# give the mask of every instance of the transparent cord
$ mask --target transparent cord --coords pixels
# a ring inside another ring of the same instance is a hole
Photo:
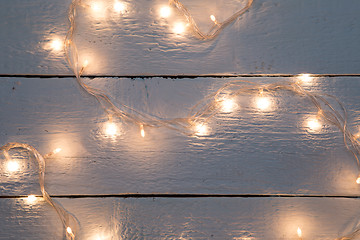
[[[257,84],[249,81],[239,80],[231,81],[225,84],[215,92],[207,96],[191,108],[188,115],[184,118],[164,119],[145,113],[139,111],[122,103],[118,103],[119,107],[114,104],[105,92],[88,85],[83,81],[82,75],[87,65],[79,66],[77,46],[74,41],[74,35],[76,28],[76,20],[77,7],[81,5],[81,0],[73,0],[69,7],[68,18],[70,25],[65,41],[65,49],[67,61],[74,72],[78,83],[87,93],[95,97],[107,114],[110,121],[115,117],[123,121],[130,122],[139,126],[142,132],[145,127],[166,127],[170,129],[175,130],[187,135],[194,135],[194,126],[199,123],[204,124],[211,120],[212,117],[221,111],[221,96],[226,95],[230,97],[235,97],[241,95],[254,95],[259,94],[272,95],[282,91],[290,92],[295,96],[308,98],[318,112],[318,116],[339,129],[342,133],[345,146],[353,155],[357,165],[358,171],[360,171],[359,157],[360,153],[360,148],[358,139],[349,129],[347,124],[348,120],[347,111],[343,104],[334,96],[326,94],[316,94],[304,89],[298,82],[290,81],[286,81],[268,84]],[[194,34],[199,40],[212,40],[227,26],[248,10],[253,5],[253,0],[249,0],[245,7],[223,22],[215,24],[207,34],[200,31],[191,15],[184,5],[179,0],[169,0],[169,4],[175,6],[186,18],[191,27]],[[336,239],[338,240],[353,239],[360,233],[360,228],[352,233],[343,237]],[[334,100],[340,109],[339,112],[330,102]]]
[[[11,159],[9,152],[12,149],[19,148],[24,149],[28,151],[33,154],[33,155],[37,161],[39,169],[39,183],[42,195],[45,200],[51,207],[55,209],[61,221],[64,228],[64,234],[67,240],[75,240],[78,232],[80,228],[77,219],[70,213],[59,203],[51,198],[47,192],[45,188],[45,160],[46,156],[49,157],[53,154],[52,153],[48,154],[44,157],[33,147],[27,144],[22,143],[12,142],[0,147],[0,151],[2,151],[5,157],[9,162]]]
[[[209,31],[208,33],[204,33],[200,30],[192,16],[186,7],[178,0],[169,0],[169,5],[174,5],[186,19],[195,37],[201,40],[212,40],[218,36],[221,31],[243,14],[252,6],[253,2],[253,0],[248,0],[248,1],[245,7],[235,13],[223,22],[217,22],[213,16],[214,25],[212,27]]]

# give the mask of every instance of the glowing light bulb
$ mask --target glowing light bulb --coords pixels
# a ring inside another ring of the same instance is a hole
[[[91,9],[95,12],[99,12],[102,8],[102,4],[98,2],[93,2],[91,5]]]
[[[300,239],[302,236],[302,231],[300,227],[298,227],[297,230],[297,234]]]
[[[168,18],[171,14],[171,8],[167,6],[163,6],[162,8],[161,6],[159,13],[160,11],[160,17],[163,18]]]
[[[223,99],[221,102],[222,107],[222,111],[225,112],[231,112],[236,108],[236,104],[234,100],[232,99]]]
[[[105,130],[105,134],[109,136],[110,137],[114,137],[116,136],[118,132],[118,128],[116,124],[112,122],[108,122],[107,124],[106,122]]]
[[[184,23],[179,22],[175,24],[173,28],[173,32],[176,34],[181,34],[185,32],[186,27],[185,27]]]
[[[307,74],[308,73],[304,74],[300,74],[298,77],[301,83],[306,84],[310,84],[312,82],[313,78],[311,74]]]
[[[38,198],[34,195],[30,195],[26,198],[26,202],[29,204],[35,203],[37,199]]]
[[[319,131],[320,130],[322,126],[318,119],[316,118],[310,118],[312,119],[308,119],[306,125],[310,131],[315,132]]]
[[[360,184],[360,176],[356,179],[356,183],[359,184]]]
[[[83,63],[83,68],[86,68],[88,66],[89,62],[86,58]]]
[[[214,23],[214,24],[218,24],[218,23],[215,16],[213,15],[210,16],[211,21],[215,22]]]
[[[355,139],[359,139],[360,137],[360,132],[359,132],[355,134],[354,135]]]
[[[195,129],[196,135],[201,136],[203,136],[208,135],[209,131],[207,125],[203,123],[198,123],[197,125],[196,123]]]
[[[140,133],[143,138],[145,137],[145,133],[143,124],[141,124],[140,127]]]
[[[62,151],[62,149],[61,148],[57,148],[54,150],[54,154],[56,154]]]
[[[126,10],[126,5],[122,2],[116,1],[115,0],[114,5],[113,7],[115,12],[120,13],[124,13]]]
[[[19,169],[19,164],[15,161],[10,161],[7,163],[7,167],[8,171],[13,172],[18,171]]]
[[[50,44],[50,46],[53,51],[57,51],[57,52],[62,50],[63,48],[63,42],[59,39],[53,39]]]
[[[267,97],[259,96],[261,97],[257,97],[256,101],[256,105],[258,109],[262,110],[266,110],[270,108],[271,104],[271,102],[269,98]]]
[[[67,227],[66,230],[68,234],[73,235],[72,229],[69,227]]]

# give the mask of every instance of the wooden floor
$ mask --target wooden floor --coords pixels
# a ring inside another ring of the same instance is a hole
[[[147,128],[145,139],[140,136],[138,126],[118,121],[119,133],[111,138],[104,133],[108,118],[96,99],[81,89],[67,63],[63,49],[53,51],[51,43],[55,39],[64,39],[67,29],[67,10],[71,1],[13,0],[0,3],[0,83],[0,146],[12,141],[31,144],[43,155],[61,147],[62,152],[47,159],[46,188],[50,195],[79,220],[81,227],[80,239],[225,239],[244,240],[299,239],[296,229],[301,228],[303,240],[334,239],[358,229],[360,220],[360,187],[355,181],[359,173],[355,159],[345,147],[342,132],[328,122],[321,120],[319,129],[312,130],[307,123],[317,116],[317,110],[308,99],[281,90],[270,97],[270,108],[263,111],[256,108],[257,96],[249,95],[238,97],[234,111],[215,115],[209,123],[209,134],[205,136],[189,136],[164,128]],[[83,77],[85,82],[106,92],[116,106],[125,104],[139,111],[166,119],[186,116],[194,104],[232,80],[244,80],[260,84],[297,81],[300,73],[317,74],[304,88],[312,93],[336,96],[346,107],[349,119],[348,126],[354,134],[360,133],[360,55],[359,0],[353,0],[255,0],[250,10],[229,26],[213,41],[201,42],[188,33],[179,36],[172,33],[171,27],[175,20],[158,18],[158,10],[167,0],[128,0],[126,13],[115,16],[108,7],[101,18],[85,6],[79,9],[76,43],[79,48],[79,61],[90,60]],[[28,203],[24,197],[30,194],[41,195],[38,180],[38,168],[33,157],[26,152],[20,150],[11,152],[19,167],[17,171],[9,171],[7,159],[0,154],[0,239],[63,239],[64,229],[55,211],[40,197],[33,203]],[[235,11],[244,1],[219,1],[183,0],[202,30],[212,26],[208,16],[214,13],[220,22]],[[112,0],[101,0],[106,6],[111,6]]]

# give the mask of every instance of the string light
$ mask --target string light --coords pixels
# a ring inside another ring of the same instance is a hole
[[[180,22],[178,22],[174,24],[173,31],[174,33],[179,35],[185,32],[186,27],[185,27],[184,23]]]
[[[315,94],[302,88],[300,84],[305,82],[310,76],[304,74],[301,78],[306,80],[295,82],[284,82],[269,84],[256,84],[251,82],[240,80],[231,81],[227,83],[214,93],[207,96],[191,108],[187,117],[167,120],[163,120],[157,117],[143,113],[121,103],[120,108],[114,105],[106,94],[100,90],[89,86],[82,80],[81,76],[88,64],[83,64],[82,68],[78,70],[78,53],[77,48],[73,40],[75,29],[76,7],[80,5],[81,0],[73,0],[69,8],[69,18],[70,25],[65,42],[67,61],[74,71],[77,81],[82,88],[97,99],[104,108],[108,115],[115,116],[122,120],[132,122],[140,125],[140,132],[142,137],[145,137],[144,124],[151,127],[166,127],[190,135],[207,135],[208,131],[206,123],[216,114],[223,109],[218,103],[218,98],[226,92],[234,97],[244,94],[259,94],[259,89],[264,89],[269,94],[281,91],[281,90],[289,92],[301,97],[306,97],[320,113],[319,117],[332,124],[340,130],[344,136],[344,143],[347,148],[353,155],[357,162],[358,168],[360,170],[359,158],[360,152],[359,142],[347,127],[347,116],[345,106],[334,97],[330,95],[321,96],[320,94]],[[248,0],[246,6],[221,23],[217,22],[215,16],[209,18],[215,23],[208,33],[201,32],[193,18],[184,5],[179,0],[169,0],[169,4],[175,6],[184,16],[187,22],[187,26],[183,23],[179,23],[175,25],[173,31],[177,34],[183,33],[187,27],[191,28],[193,35],[201,40],[212,40],[227,26],[248,10],[252,6],[253,0]],[[271,106],[271,99],[267,96],[263,96],[262,90],[255,103],[260,110],[268,110]],[[350,234],[338,239],[351,239],[360,232],[360,228]],[[329,99],[334,100],[340,107],[341,111],[336,111],[334,106],[330,104]],[[162,15],[160,9],[160,17],[165,18],[167,14]],[[197,123],[196,125],[190,123]]]
[[[8,171],[10,172],[14,172],[19,170],[19,166],[18,162],[14,161],[8,161],[7,166]]]
[[[221,102],[222,107],[222,111],[226,113],[232,112],[236,108],[237,104],[236,104],[234,99],[226,98],[224,98]]]
[[[164,7],[161,7],[159,11],[161,19],[162,18],[168,18],[171,14],[171,8],[167,6],[162,6]]]
[[[248,0],[248,1],[244,8],[243,8],[235,13],[223,22],[219,24],[216,20],[215,16],[212,15],[210,16],[211,20],[216,24],[207,32],[209,33],[203,33],[198,27],[194,19],[190,13],[190,11],[178,0],[169,0],[169,5],[174,5],[183,16],[184,16],[188,23],[195,37],[201,40],[211,40],[218,36],[221,31],[226,27],[233,22],[240,16],[246,12],[252,5],[253,4],[253,0]]]
[[[54,150],[54,154],[56,154],[62,151],[62,149],[61,148],[57,148]]]
[[[145,132],[143,124],[140,124],[140,133],[143,138],[145,137]]]
[[[105,126],[105,134],[110,137],[112,138],[116,138],[115,137],[118,133],[118,128],[116,124],[110,121],[111,122],[107,122]]]
[[[256,105],[258,109],[264,111],[269,109],[271,105],[271,102],[269,98],[267,97],[262,96],[258,96],[256,99]]]
[[[302,231],[300,227],[298,227],[297,230],[297,234],[300,239],[301,239],[302,235]]]
[[[75,240],[75,231],[80,227],[75,217],[66,210],[58,203],[50,197],[45,188],[45,160],[46,158],[41,155],[35,148],[27,144],[12,142],[14,143],[9,143],[1,147],[0,146],[0,151],[2,151],[5,157],[8,161],[12,161],[9,152],[12,148],[13,149],[21,148],[26,150],[32,154],[36,160],[38,164],[39,168],[39,183],[42,196],[49,205],[54,208],[60,219],[65,229],[67,230],[66,239],[71,240]],[[30,203],[34,203],[36,200],[36,196],[30,195],[25,199]]]
[[[210,15],[210,17],[211,21],[215,22],[213,23],[217,25],[218,24],[219,24],[217,21],[215,16],[214,15]]]
[[[74,35],[75,27],[76,7],[80,4],[81,0],[74,0],[69,8],[69,15],[70,27],[66,39],[66,52],[68,61],[70,65],[74,70],[78,83],[90,94],[96,97],[104,107],[108,113],[137,123],[141,122],[140,127],[141,136],[145,138],[144,124],[155,127],[159,127],[164,126],[187,133],[189,126],[186,122],[194,122],[200,120],[204,121],[195,125],[195,133],[200,136],[207,135],[209,131],[205,122],[218,112],[219,108],[216,104],[216,97],[225,90],[230,91],[233,95],[248,94],[255,94],[259,86],[245,81],[233,81],[226,84],[215,93],[207,97],[202,101],[194,106],[188,118],[164,121],[155,117],[151,117],[145,114],[135,111],[135,115],[129,114],[128,110],[134,110],[124,105],[124,111],[115,107],[107,96],[97,89],[90,87],[81,81],[81,76],[84,70],[89,64],[88,60],[84,61],[81,69],[77,69],[78,61],[77,48],[72,39]],[[336,126],[342,131],[345,141],[345,145],[353,154],[357,161],[359,166],[358,156],[360,152],[356,134],[354,136],[347,127],[347,116],[346,111],[342,104],[333,97],[328,95],[328,97],[335,99],[343,110],[342,114],[335,110],[329,102],[322,96],[314,94],[301,88],[298,83],[277,83],[260,86],[266,88],[270,92],[282,90],[292,91],[294,94],[308,97],[319,111],[324,119]],[[9,162],[7,165],[9,171],[17,171],[19,167],[18,163],[11,160],[8,151],[14,148],[24,148],[33,154],[39,165],[39,181],[41,190],[43,197],[57,212],[66,230],[68,239],[74,239],[76,230],[78,229],[77,220],[49,196],[45,189],[45,158],[36,149],[29,145],[18,143],[8,143],[0,148]],[[220,31],[248,10],[252,4],[254,0],[249,0],[246,6],[222,23],[218,23],[214,15],[210,15],[210,19],[216,24],[207,34],[202,33],[198,28],[194,20],[187,9],[177,0],[169,0],[170,4],[175,5],[178,10],[185,16],[196,37],[202,40],[210,40],[216,37]],[[256,101],[258,108],[262,110],[267,110],[271,104],[269,97],[259,96]],[[55,39],[51,42],[51,46],[54,51],[58,51],[62,50],[63,43]],[[179,34],[184,33],[186,26],[182,23],[177,23],[174,27],[174,33]],[[114,4],[114,10],[119,13],[125,11],[125,4],[116,1]],[[308,121],[308,127],[312,129],[322,128],[317,119]],[[91,5],[91,9],[95,12],[103,10],[102,4],[94,1]],[[312,77],[309,73],[300,75],[301,83],[311,82]],[[232,109],[234,104],[233,100],[224,100],[222,109]],[[339,239],[351,239],[358,234],[360,230],[358,229],[352,233]],[[170,16],[171,10],[160,10],[160,16],[163,18]],[[118,130],[112,125],[109,130],[105,131],[110,135],[114,135]],[[30,194],[27,198],[28,201],[36,201],[36,196]],[[47,156],[58,153],[62,150],[58,147],[50,154],[44,155]],[[302,238],[302,232],[299,226],[297,232],[299,238]],[[355,181],[360,185],[360,177]],[[321,111],[325,108],[329,111]]]
[[[308,119],[306,123],[306,125],[309,131],[312,132],[318,132],[320,129],[321,131],[322,125],[317,118],[313,117],[313,118]]]
[[[126,6],[123,2],[115,1],[114,3],[114,7],[113,5],[115,12],[120,13],[124,13],[126,10]]]
[[[92,2],[91,5],[91,9],[95,12],[99,12],[101,11],[103,7],[101,2]]]
[[[63,48],[63,43],[60,39],[56,38],[57,39],[53,39],[50,44],[51,49],[54,51],[58,52],[62,50]]]
[[[360,184],[360,176],[356,179],[356,183],[359,184]]]
[[[86,68],[89,64],[89,60],[87,59],[85,59],[83,63],[83,68]]]
[[[300,83],[302,84],[309,85],[311,82],[312,84],[312,82],[314,78],[311,74],[303,73],[305,74],[301,74],[296,78],[298,78]]]
[[[56,148],[55,150],[49,153],[44,156],[45,159],[50,157],[61,152],[63,150],[60,148]]]
[[[32,204],[36,202],[37,198],[35,195],[30,195],[26,198],[26,202],[29,204]]]
[[[207,125],[203,123],[197,123],[195,126],[196,135],[199,136],[205,136],[209,134],[209,130]]]

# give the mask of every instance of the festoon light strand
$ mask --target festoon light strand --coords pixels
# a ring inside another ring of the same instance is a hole
[[[77,47],[73,39],[76,27],[76,8],[81,5],[81,0],[73,0],[69,8],[68,17],[70,25],[65,41],[65,50],[67,59],[75,74],[78,83],[85,91],[96,98],[104,109],[107,114],[111,122],[113,117],[117,117],[122,120],[132,122],[138,125],[142,136],[145,136],[145,127],[165,127],[176,130],[188,135],[195,135],[197,126],[205,124],[216,114],[222,110],[222,96],[226,95],[229,98],[233,98],[242,94],[250,94],[271,95],[281,90],[289,91],[296,95],[308,98],[313,104],[318,111],[318,116],[337,127],[343,133],[345,146],[353,154],[360,172],[360,166],[359,159],[360,151],[359,142],[356,137],[347,127],[347,113],[345,107],[336,97],[326,94],[322,95],[312,93],[301,86],[301,81],[297,81],[281,82],[269,84],[256,84],[248,81],[238,80],[232,81],[227,83],[216,92],[206,97],[201,101],[193,106],[187,116],[183,118],[167,119],[163,119],[144,113],[140,112],[133,108],[122,103],[119,103],[119,107],[115,106],[105,92],[90,86],[85,83],[81,77],[84,71],[86,66],[79,66]],[[253,1],[249,0],[246,6],[224,22],[221,29],[247,10],[252,5]],[[177,0],[170,0],[168,4],[173,4],[186,15],[190,22],[193,22],[187,9]],[[326,98],[334,99],[341,108],[341,114],[336,110]],[[216,37],[216,34],[209,38],[205,38],[210,39]],[[308,78],[311,76],[306,74]]]
[[[269,84],[257,84],[247,81],[237,80],[227,83],[216,92],[206,97],[192,108],[187,117],[172,119],[163,119],[147,114],[138,111],[124,104],[120,103],[120,107],[115,106],[105,92],[85,84],[81,77],[84,71],[86,66],[79,66],[77,47],[73,39],[76,26],[76,8],[80,6],[81,0],[73,0],[69,8],[69,15],[68,17],[70,25],[65,42],[65,51],[69,65],[73,68],[77,81],[82,88],[97,99],[108,115],[110,122],[113,117],[117,117],[124,121],[129,121],[138,125],[141,131],[141,136],[145,136],[144,127],[165,127],[176,130],[188,135],[192,135],[201,128],[215,115],[222,110],[223,95],[225,95],[229,98],[233,98],[242,94],[249,94],[272,95],[281,90],[290,92],[301,97],[309,99],[318,111],[318,116],[324,119],[329,123],[335,126],[343,133],[344,143],[346,147],[354,156],[359,172],[360,170],[359,158],[360,152],[359,142],[357,139],[347,127],[347,113],[343,104],[335,97],[327,94],[323,95],[315,94],[304,89],[299,82],[281,82]],[[212,40],[227,26],[248,10],[253,3],[253,0],[249,0],[244,8],[239,11],[223,22],[219,23],[214,16],[211,16],[214,25],[207,34],[201,32],[193,18],[185,6],[179,0],[169,0],[169,4],[174,6],[184,15],[194,34],[194,36],[201,40]],[[359,234],[360,228],[350,234],[337,239],[339,240],[352,239]],[[333,99],[341,108],[341,112],[338,112],[335,108],[328,100]]]
[[[175,6],[186,19],[195,37],[201,40],[211,40],[217,37],[221,31],[247,11],[252,5],[253,4],[253,0],[248,0],[246,5],[245,6],[245,7],[238,11],[228,18],[223,22],[219,22],[217,21],[215,16],[211,14],[210,18],[213,22],[214,24],[211,28],[207,33],[202,32],[197,25],[196,22],[192,16],[187,8],[178,0],[169,0],[169,5],[171,5]]]
[[[120,107],[115,106],[105,92],[90,86],[84,82],[81,76],[88,64],[87,61],[80,65],[77,47],[74,41],[74,36],[76,29],[76,23],[77,7],[82,6],[82,0],[73,0],[69,6],[68,15],[68,19],[70,24],[64,44],[67,61],[74,72],[78,83],[87,93],[95,97],[101,105],[107,114],[110,121],[115,117],[138,125],[140,130],[141,136],[145,137],[145,127],[166,127],[183,133],[187,135],[193,135],[197,132],[202,132],[198,135],[206,135],[206,131],[204,127],[211,119],[215,115],[224,110],[224,103],[228,105],[234,100],[229,100],[241,95],[258,95],[262,97],[272,96],[281,91],[289,92],[299,97],[308,99],[314,106],[318,113],[318,117],[337,127],[342,132],[346,148],[354,155],[359,172],[360,168],[359,160],[360,152],[359,139],[348,129],[347,122],[347,112],[343,104],[335,96],[324,94],[322,95],[313,93],[305,89],[301,86],[301,82],[287,81],[269,84],[257,84],[249,81],[239,80],[231,81],[225,84],[214,93],[207,96],[204,99],[193,106],[186,117],[173,119],[163,119],[139,111],[120,102]],[[41,191],[45,200],[56,210],[63,224],[67,239],[74,239],[79,229],[78,223],[75,217],[69,213],[59,204],[52,200],[45,189],[45,159],[51,155],[42,156],[36,149],[29,145],[20,143],[9,143],[0,148],[4,153],[5,156],[9,161],[11,158],[8,151],[14,148],[22,148],[27,150],[32,153],[37,160],[39,165],[39,180]],[[192,16],[185,6],[179,0],[169,0],[169,5],[174,6],[183,14],[192,30],[195,37],[201,40],[211,40],[217,37],[221,31],[249,9],[253,5],[253,0],[248,0],[246,6],[221,23],[216,20],[215,16],[211,15],[210,18],[214,22],[214,26],[206,33],[201,32]],[[336,239],[339,240],[348,240],[353,239],[360,234],[360,227],[349,234]],[[331,101],[335,101],[342,111],[338,112]],[[300,228],[298,228],[298,236],[302,238],[302,233]],[[265,102],[259,102],[266,109]],[[118,4],[117,8],[123,11]],[[356,180],[360,183],[360,177]]]
[[[75,240],[79,229],[79,224],[76,218],[70,213],[59,203],[52,199],[45,189],[45,168],[46,166],[45,159],[57,153],[60,149],[56,149],[52,152],[48,154],[43,157],[35,148],[27,144],[22,143],[12,142],[0,147],[0,151],[2,151],[5,157],[8,161],[12,161],[9,151],[12,149],[24,149],[32,153],[36,160],[38,164],[39,170],[38,169],[39,177],[39,184],[43,199],[56,211],[61,221],[64,228],[64,234],[67,240]],[[27,198],[33,201],[35,196],[31,195]]]

